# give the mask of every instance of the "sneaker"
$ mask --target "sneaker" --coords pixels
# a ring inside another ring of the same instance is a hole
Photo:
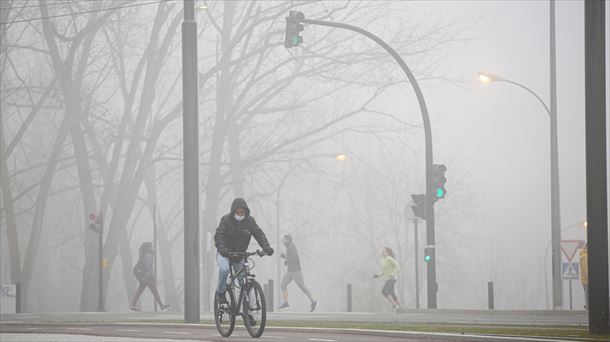
[[[166,305],[161,305],[160,310],[163,312],[169,310],[170,306],[169,304],[164,304]]]
[[[318,302],[316,301],[312,301],[311,304],[310,308],[310,312],[316,311],[314,310],[317,308]]]
[[[226,300],[225,292],[221,293],[217,293],[219,307],[221,305],[228,305],[227,298]]]
[[[278,308],[279,309],[284,309],[289,307],[289,304],[286,302],[282,303]]]
[[[256,321],[252,315],[248,315],[248,319],[249,319],[250,326],[256,326],[257,321]]]
[[[137,307],[132,305],[131,307],[130,305],[130,310],[138,312],[140,311]]]

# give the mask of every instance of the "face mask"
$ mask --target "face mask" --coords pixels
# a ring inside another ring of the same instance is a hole
[[[239,222],[240,222],[246,217],[244,216],[240,216],[236,214],[235,213],[234,218]]]

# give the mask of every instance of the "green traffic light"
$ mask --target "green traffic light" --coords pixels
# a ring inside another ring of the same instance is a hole
[[[425,255],[424,260],[425,262],[429,262],[431,260],[431,256],[429,255]]]
[[[298,36],[294,36],[291,38],[291,42],[292,46],[297,46],[303,41],[302,38],[303,37]]]
[[[444,189],[442,188],[437,188],[436,193],[436,197],[439,198],[439,199],[444,197],[445,193]]]

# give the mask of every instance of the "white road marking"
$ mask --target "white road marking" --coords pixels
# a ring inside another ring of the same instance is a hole
[[[336,340],[326,339],[325,339],[310,338],[307,340],[314,341],[329,342],[336,342]]]
[[[143,330],[133,329],[116,329],[116,331],[127,332],[140,332]]]
[[[91,328],[75,328],[71,327],[67,329],[73,330],[88,331],[94,330]]]
[[[187,332],[173,331],[166,331],[162,333],[169,334],[177,334],[183,335],[187,335],[191,334]]]
[[[285,339],[288,337],[280,336],[264,336],[267,338],[272,338],[281,339]]]

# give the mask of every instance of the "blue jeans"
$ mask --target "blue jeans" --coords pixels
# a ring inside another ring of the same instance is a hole
[[[216,255],[216,259],[219,270],[218,279],[218,286],[216,292],[219,293],[224,293],[226,290],[226,281],[230,270],[229,268],[231,264],[229,258],[223,256],[217,252]],[[233,263],[233,270],[236,274],[242,268],[244,264],[244,259],[236,263]],[[237,277],[241,285],[243,276],[243,275]]]

